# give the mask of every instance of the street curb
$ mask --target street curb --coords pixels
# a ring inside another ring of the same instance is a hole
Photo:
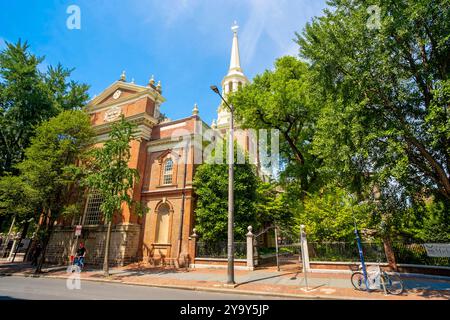
[[[383,300],[381,299],[341,296],[325,295],[317,295],[293,294],[287,293],[265,292],[246,290],[219,288],[202,287],[196,286],[178,285],[158,284],[138,283],[127,281],[108,279],[98,279],[86,278],[80,280],[93,281],[91,282],[118,283],[128,285],[133,285],[163,288],[199,291],[215,292],[219,293],[252,295],[265,296],[289,298],[298,298],[312,300],[316,299],[337,300]],[[40,278],[67,279],[69,278],[65,276],[58,276],[41,274],[41,275],[18,273],[0,273],[0,276],[11,276]]]

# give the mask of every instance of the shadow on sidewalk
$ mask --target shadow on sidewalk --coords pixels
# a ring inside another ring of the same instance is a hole
[[[17,273],[23,274],[25,276],[36,276],[54,273],[59,271],[66,270],[67,266],[63,265],[48,265],[44,264],[40,273],[39,274],[35,274],[36,267],[31,264],[31,262],[17,262],[12,263],[4,263],[0,264],[0,277],[11,276]]]
[[[115,268],[110,268],[110,274],[109,278],[116,280],[126,280],[127,278],[147,276],[151,276],[167,274],[186,273],[190,271],[183,269],[178,269],[170,267],[165,267],[157,266],[153,267],[147,266],[133,266],[128,268],[128,266]],[[83,271],[93,273],[89,275],[90,278],[105,279],[102,269],[87,268]]]
[[[16,298],[9,296],[1,296],[0,294],[0,301],[5,300],[25,300],[23,299]]]
[[[418,296],[423,297],[429,299],[443,298],[444,299],[450,300],[450,291],[432,290],[423,289],[418,292],[417,294]]]
[[[34,272],[34,268],[31,265],[31,263],[19,262],[15,262],[13,263],[1,263],[0,266],[0,276],[4,276],[9,275],[16,273],[30,273]]]
[[[276,275],[263,277],[246,281],[238,283],[236,286],[237,287],[247,284],[257,282],[264,280],[276,278],[281,277],[288,275],[293,274],[293,272],[290,272],[286,273],[278,274]],[[296,278],[291,278],[291,280],[295,280],[297,278],[295,277]]]

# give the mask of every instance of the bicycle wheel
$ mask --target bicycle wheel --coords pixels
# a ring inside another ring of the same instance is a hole
[[[367,289],[365,282],[364,275],[362,272],[354,272],[351,277],[351,280],[352,284],[356,290],[366,291]]]
[[[403,289],[403,284],[399,276],[397,275],[389,275],[386,273],[384,273],[383,276],[387,292],[394,295],[398,295],[402,293],[404,288]]]

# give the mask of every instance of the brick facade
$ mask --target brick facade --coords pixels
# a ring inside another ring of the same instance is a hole
[[[133,190],[133,199],[148,208],[148,212],[141,218],[125,205],[122,208],[121,216],[116,218],[113,225],[110,253],[110,264],[121,265],[131,262],[175,258],[189,258],[189,237],[193,227],[195,198],[192,185],[195,167],[193,163],[193,146],[187,147],[176,142],[181,137],[195,135],[197,127],[210,128],[196,115],[174,121],[158,122],[158,107],[164,100],[159,89],[151,84],[145,87],[122,81],[117,81],[86,106],[86,111],[91,115],[91,122],[97,133],[97,143],[100,144],[107,139],[111,123],[120,119],[120,115],[124,115],[127,120],[136,124],[138,129],[137,140],[131,142],[131,155],[129,166],[138,170],[140,174],[140,180]],[[55,228],[47,253],[47,262],[66,263],[77,244],[74,229],[76,222],[61,221]],[[92,226],[83,225],[83,230],[80,240],[84,242],[87,250],[86,263],[100,265],[103,261],[106,232],[106,225],[100,224]],[[163,177],[164,164],[169,158],[173,160],[172,179],[171,184],[164,184]],[[162,233],[166,232],[167,242],[158,244],[156,237],[157,232]],[[161,218],[159,208],[169,208],[168,215]],[[181,216],[184,202],[183,219]],[[86,214],[84,209],[81,216]],[[166,230],[160,230],[163,226]]]
[[[132,261],[151,261],[155,259],[180,258],[188,263],[192,261],[193,245],[196,241],[189,238],[193,231],[195,200],[192,183],[199,155],[194,150],[194,145],[187,146],[183,143],[188,138],[192,141],[200,137],[200,142],[212,139],[211,135],[203,136],[204,130],[212,129],[199,118],[196,104],[192,112],[192,116],[177,120],[160,122],[160,105],[164,102],[160,82],[155,87],[153,77],[146,86],[142,86],[126,82],[124,72],[120,78],[87,104],[86,110],[91,117],[91,122],[97,134],[97,143],[101,144],[107,139],[111,124],[123,115],[127,120],[137,125],[137,140],[131,142],[131,158],[128,165],[138,170],[141,178],[132,191],[133,199],[149,209],[143,217],[138,217],[133,210],[124,205],[120,217],[115,218],[110,253],[111,262],[122,264]],[[74,244],[74,232],[75,224],[61,221],[52,238],[49,250],[49,260],[57,262],[67,261]],[[249,82],[242,70],[240,64],[237,33],[238,25],[232,25],[233,37],[230,67],[222,82],[222,91],[225,96],[230,92],[238,89]],[[82,238],[88,251],[86,263],[98,264],[102,262],[106,225],[83,226]],[[221,102],[218,109],[217,127],[213,121],[212,128],[219,134],[224,134],[229,125],[230,114]],[[235,132],[235,138],[245,151],[253,150],[254,146],[250,141],[248,132],[244,130]],[[165,169],[169,159],[174,163],[169,172]],[[81,216],[86,217],[87,205]],[[164,180],[164,171],[169,179]]]

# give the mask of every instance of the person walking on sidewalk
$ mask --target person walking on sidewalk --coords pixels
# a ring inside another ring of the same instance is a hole
[[[42,251],[42,247],[40,241],[37,241],[36,246],[34,249],[34,251],[32,261],[32,266],[37,266],[38,260],[39,257]]]

